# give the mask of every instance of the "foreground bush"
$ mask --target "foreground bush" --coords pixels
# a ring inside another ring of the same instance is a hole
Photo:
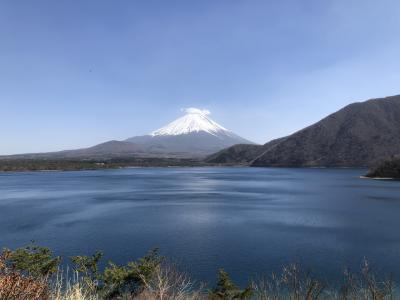
[[[28,274],[24,275],[20,270],[16,269],[15,265],[9,263],[13,261],[13,256],[16,253],[4,249],[0,256],[0,300],[21,300],[25,299],[30,300],[34,300],[47,299],[49,296],[49,288],[47,279],[45,277],[37,278],[39,277],[34,277]]]
[[[98,265],[104,255],[100,251],[90,256],[71,256],[69,265],[72,270],[73,276],[68,276],[68,272],[60,271],[61,258],[54,256],[49,249],[32,244],[26,247],[14,250],[4,249],[0,256],[0,300],[98,300],[102,299],[153,300],[225,300],[243,299],[274,300],[286,299],[293,300],[315,300],[319,299],[346,300],[382,300],[397,299],[396,288],[392,280],[379,281],[372,272],[367,261],[364,261],[360,272],[357,275],[345,270],[342,287],[337,288],[329,287],[321,281],[302,271],[298,265],[294,264],[284,268],[281,274],[254,281],[243,289],[236,285],[224,270],[219,270],[217,282],[214,287],[208,288],[195,283],[185,274],[177,270],[175,266],[170,264],[154,249],[141,258],[123,265],[118,265],[111,262],[101,271]]]

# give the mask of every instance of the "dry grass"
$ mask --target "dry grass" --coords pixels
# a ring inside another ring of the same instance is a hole
[[[145,281],[144,290],[138,295],[125,295],[120,299],[129,300],[198,300],[205,299],[204,295],[203,295],[194,288],[194,285],[190,279],[186,274],[179,272],[172,265],[164,264],[157,267],[153,277],[149,282]],[[78,273],[75,273],[72,279],[65,280],[63,276],[63,272],[59,272],[51,290],[53,291],[48,299],[55,300],[97,300],[104,299],[94,283],[90,281],[86,281],[79,277]]]
[[[184,273],[178,271],[173,265],[167,264],[163,264],[158,266],[153,277],[149,282],[145,282],[145,290],[138,296],[134,299],[141,300],[195,300],[204,299],[200,292],[195,289],[194,284],[189,277],[189,276]]]
[[[326,286],[320,281],[313,278],[310,274],[302,273],[298,264],[293,264],[283,268],[282,274],[278,276],[274,274],[268,279],[263,279],[253,283],[254,298],[258,300],[276,300],[280,299],[299,300],[313,300],[322,299],[322,294]]]
[[[333,287],[329,288],[322,282],[312,277],[306,273],[302,273],[298,265],[293,265],[284,268],[280,276],[273,275],[268,279],[259,280],[253,283],[254,299],[261,300],[278,300],[282,299],[295,300],[390,300],[399,299],[396,295],[396,287],[393,281],[389,279],[383,281],[379,281],[371,270],[368,261],[364,260],[360,272],[355,274],[345,269],[342,287],[337,288]]]
[[[84,279],[80,278],[77,272],[75,272],[73,278],[71,279],[65,279],[62,271],[59,271],[55,280],[53,284],[51,297],[49,298],[52,300],[96,300],[100,299],[96,290],[96,287],[91,282],[83,280]],[[66,277],[68,278],[68,271]]]
[[[266,279],[255,281],[251,285],[253,293],[251,299],[260,300],[347,300],[390,300],[399,299],[396,295],[396,288],[392,279],[379,281],[371,270],[369,263],[365,259],[359,272],[355,274],[348,271],[344,271],[343,283],[340,288],[328,287],[322,282],[314,278],[310,274],[303,272],[298,265],[294,264],[284,268],[280,275],[272,275]],[[80,277],[78,273],[74,273],[72,277],[68,276],[68,272],[60,272],[50,279],[46,277],[34,277],[18,272],[7,265],[7,259],[10,252],[4,251],[0,255],[0,300],[96,300],[105,299],[96,282]],[[143,289],[139,295],[125,295],[117,299],[134,300],[205,300],[209,297],[205,288],[198,288],[186,274],[178,271],[174,265],[163,263],[158,265],[150,279],[142,278],[144,284]],[[229,298],[217,298],[223,300],[234,300]]]
[[[379,281],[371,270],[368,261],[364,259],[360,274],[358,276],[346,270],[344,274],[344,283],[340,291],[339,291],[337,299],[349,299],[372,300],[388,300],[397,299],[395,292],[396,290],[395,285],[392,279],[388,279],[381,281]]]

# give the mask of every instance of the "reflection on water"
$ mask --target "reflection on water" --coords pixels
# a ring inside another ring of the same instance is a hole
[[[400,217],[400,184],[396,182],[362,180],[358,178],[366,170],[318,169],[210,168],[137,168],[133,169],[70,172],[8,173],[0,174],[0,246],[17,247],[34,240],[41,244],[49,246],[63,256],[92,252],[97,249],[104,250],[108,258],[121,263],[144,254],[149,248],[160,247],[162,253],[177,260],[200,280],[214,279],[215,270],[223,266],[237,279],[244,282],[248,276],[256,274],[268,274],[279,269],[286,263],[296,261],[315,269],[319,268],[324,276],[329,277],[339,274],[345,265],[357,269],[365,255],[372,263],[386,271],[396,273],[400,266]]]

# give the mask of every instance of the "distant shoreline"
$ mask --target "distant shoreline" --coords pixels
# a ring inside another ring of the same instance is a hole
[[[0,159],[0,172],[19,172],[42,171],[85,171],[89,170],[110,169],[130,168],[149,167],[193,167],[210,166],[213,164],[205,163],[200,159],[178,158],[124,158],[120,157],[110,158],[102,158],[97,158],[53,159],[31,159],[27,158],[23,159]]]
[[[400,181],[400,179],[392,177],[374,177],[364,176],[360,176],[360,179],[367,179],[374,180],[391,181]]]
[[[200,158],[117,158],[98,159],[92,158],[90,159],[56,159],[52,160],[42,159],[0,159],[0,173],[21,172],[56,172],[79,171],[92,171],[97,170],[141,168],[188,168],[211,167],[243,168],[252,166],[245,164],[226,164],[210,163],[205,161]],[[257,166],[253,168],[289,168],[294,169],[298,168],[311,169],[368,169],[365,167],[354,167],[322,166],[318,167],[312,166],[267,166],[263,167]],[[362,179],[366,178],[371,179],[370,177],[360,176]],[[391,180],[391,178],[384,178],[387,180]]]

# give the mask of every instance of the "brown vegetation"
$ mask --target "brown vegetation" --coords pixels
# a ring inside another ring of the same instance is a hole
[[[44,300],[49,298],[49,291],[48,282],[46,278],[35,278],[29,275],[25,275],[11,267],[7,263],[12,254],[12,252],[5,250],[0,255],[0,300]]]
[[[330,287],[310,274],[302,271],[299,265],[295,264],[284,267],[282,273],[278,275],[274,274],[267,278],[255,280],[243,289],[239,287],[232,281],[227,272],[221,269],[218,274],[218,280],[215,286],[209,289],[192,281],[188,275],[179,271],[175,265],[167,263],[154,249],[142,258],[122,266],[111,263],[101,272],[98,267],[98,263],[102,257],[102,253],[98,252],[91,256],[76,256],[71,258],[73,271],[73,277],[64,276],[67,272],[60,271],[59,267],[60,257],[54,257],[49,249],[32,245],[14,251],[4,250],[0,256],[0,300],[89,300],[112,299],[139,300],[232,300],[236,299],[277,300],[283,299],[296,300],[388,300],[396,299],[396,286],[391,279],[381,281],[377,279],[366,260],[362,264],[361,271],[355,274],[345,270],[343,278],[343,284],[339,287]]]

